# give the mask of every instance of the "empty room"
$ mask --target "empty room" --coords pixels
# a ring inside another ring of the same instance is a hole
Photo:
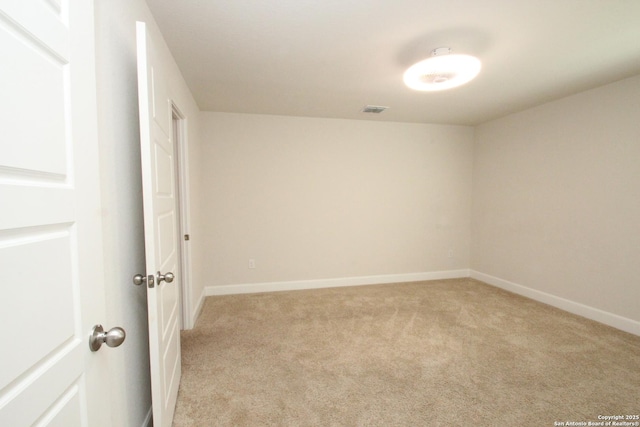
[[[10,343],[0,355],[0,425],[147,426],[640,426],[640,3],[636,0],[452,0],[298,1],[30,0],[0,5],[0,43],[6,53],[3,63],[3,140],[0,144],[0,266],[7,275],[1,286],[2,333]]]

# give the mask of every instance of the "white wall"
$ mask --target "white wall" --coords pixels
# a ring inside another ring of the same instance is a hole
[[[220,113],[202,113],[205,169],[204,177],[206,222],[205,243],[210,286],[418,273],[466,269],[469,265],[470,216],[473,131],[470,127]],[[256,269],[248,269],[249,258],[255,259]]]
[[[108,322],[105,326],[123,326],[127,333],[126,341],[120,348],[111,350],[114,369],[110,374],[113,384],[110,398],[113,403],[110,424],[121,426],[143,426],[151,408],[148,348],[146,289],[132,285],[133,274],[145,272],[144,242],[142,208],[138,112],[135,22],[139,20],[145,21],[154,29],[153,18],[143,0],[110,0],[96,2],[96,27],[98,119],[100,141],[106,296]],[[163,61],[170,81],[170,95],[188,119],[187,131],[189,148],[191,196],[191,223],[193,266],[192,279],[195,284],[191,306],[197,305],[202,294],[202,279],[197,273],[201,271],[198,244],[200,240],[198,211],[199,173],[199,145],[198,110],[172,58],[165,49]]]
[[[471,265],[473,270],[521,287],[535,297],[549,298],[547,302],[565,304],[566,308],[610,322],[620,315],[618,327],[639,333],[640,299],[640,75],[477,126],[474,171],[472,252]]]

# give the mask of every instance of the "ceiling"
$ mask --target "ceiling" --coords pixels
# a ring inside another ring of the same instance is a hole
[[[640,73],[640,0],[233,0],[146,0],[200,109],[207,111],[250,113],[406,122],[473,125],[539,104]],[[438,92],[416,92],[404,86],[402,75],[411,64],[428,57],[434,48],[451,47],[453,53],[470,54],[482,59],[482,71],[475,80],[459,88]],[[388,110],[378,115],[362,113],[361,108],[368,104],[390,106]]]

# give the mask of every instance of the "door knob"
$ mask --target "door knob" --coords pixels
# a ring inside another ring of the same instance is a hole
[[[89,342],[90,349],[94,352],[100,349],[103,343],[110,347],[118,347],[123,343],[126,337],[126,334],[124,329],[120,327],[111,328],[106,334],[102,326],[98,324],[93,327]]]
[[[173,282],[174,278],[175,277],[173,273],[169,272],[165,273],[167,274],[162,275],[160,271],[158,271],[157,276],[157,281],[159,285],[162,281],[167,281],[165,282],[169,283]]]
[[[153,275],[145,276],[141,274],[136,274],[133,278],[133,283],[136,285],[142,285],[143,283],[147,283],[149,288],[153,288],[154,286],[154,277]]]

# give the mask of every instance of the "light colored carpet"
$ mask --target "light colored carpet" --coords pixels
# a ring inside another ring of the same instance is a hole
[[[554,426],[555,422],[599,421],[598,415],[640,414],[640,338],[498,289],[471,279],[438,281],[215,297],[208,297],[195,329],[182,332],[183,374],[173,426]]]

